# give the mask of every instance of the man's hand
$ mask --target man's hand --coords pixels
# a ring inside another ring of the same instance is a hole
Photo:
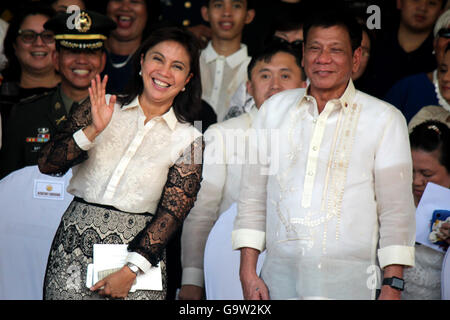
[[[258,262],[259,251],[252,248],[245,247],[240,249],[241,251],[240,276],[241,283],[243,292],[243,296],[245,300],[266,300],[270,299],[269,292],[267,287],[263,280],[257,275],[256,270],[257,260]]]
[[[203,288],[195,285],[183,285],[180,290],[178,297],[179,300],[202,300],[204,295],[204,291]]]
[[[241,275],[241,282],[243,291],[243,295],[245,300],[270,300],[268,289],[266,285],[263,280],[259,277],[255,277],[243,278]]]
[[[212,33],[211,28],[207,26],[202,24],[197,25],[186,28],[190,31],[196,36],[200,43],[202,49],[205,48],[208,42],[211,38]]]

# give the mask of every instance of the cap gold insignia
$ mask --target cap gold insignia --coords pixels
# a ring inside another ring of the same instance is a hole
[[[59,102],[56,102],[54,107],[55,107],[56,110],[60,109],[61,105]]]
[[[83,33],[89,31],[92,25],[92,20],[90,16],[85,12],[81,12],[79,16],[79,23],[77,26],[78,31],[83,32]]]

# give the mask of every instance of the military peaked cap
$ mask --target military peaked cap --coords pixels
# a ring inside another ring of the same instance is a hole
[[[110,31],[116,28],[116,24],[113,20],[106,16],[93,11],[85,10],[78,10],[71,13],[58,13],[44,24],[44,28],[53,31],[55,35],[55,39],[60,46],[71,49],[88,49],[93,50],[102,48],[106,39],[109,35]]]

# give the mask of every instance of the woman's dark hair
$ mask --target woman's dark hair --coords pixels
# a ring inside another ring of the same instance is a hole
[[[439,160],[440,164],[446,168],[450,174],[450,130],[447,125],[439,121],[429,120],[414,127],[409,136],[410,140],[411,149],[421,150],[429,152],[439,151],[440,156]]]
[[[271,20],[269,23],[270,27],[269,31],[264,41],[265,44],[270,43],[276,31],[287,32],[302,29],[304,20],[305,9],[302,2],[293,4],[291,3],[280,2],[280,4],[274,8],[275,11]]]
[[[177,119],[181,122],[188,122],[193,124],[198,118],[201,107],[201,99],[202,93],[199,62],[200,48],[197,38],[190,32],[182,27],[162,27],[154,30],[134,54],[132,60],[132,64],[133,70],[132,77],[125,90],[126,94],[118,97],[118,101],[123,104],[127,104],[133,101],[135,97],[141,95],[144,89],[142,78],[139,74],[141,67],[140,60],[151,48],[160,43],[166,41],[174,41],[182,45],[186,50],[190,59],[190,72],[193,76],[185,87],[185,91],[180,91],[173,101],[173,106]]]
[[[21,25],[28,16],[37,15],[42,15],[51,18],[56,12],[50,7],[46,5],[38,3],[31,3],[18,9],[10,22],[4,41],[4,52],[8,62],[6,68],[2,71],[5,81],[10,81],[12,82],[20,80],[21,72],[21,67],[16,55],[13,45],[15,44]]]

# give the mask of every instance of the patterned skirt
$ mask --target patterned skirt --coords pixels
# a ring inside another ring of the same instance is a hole
[[[123,212],[112,207],[98,205],[87,203],[80,199],[75,198],[64,213],[54,238],[49,255],[44,283],[44,300],[63,300],[106,299],[95,292],[91,292],[86,284],[87,265],[93,262],[93,244],[127,244],[143,229],[153,216],[149,214],[132,214]],[[163,291],[139,290],[129,293],[126,299],[133,300],[162,300],[166,298],[167,286],[166,257],[164,252],[160,265],[162,273]]]

